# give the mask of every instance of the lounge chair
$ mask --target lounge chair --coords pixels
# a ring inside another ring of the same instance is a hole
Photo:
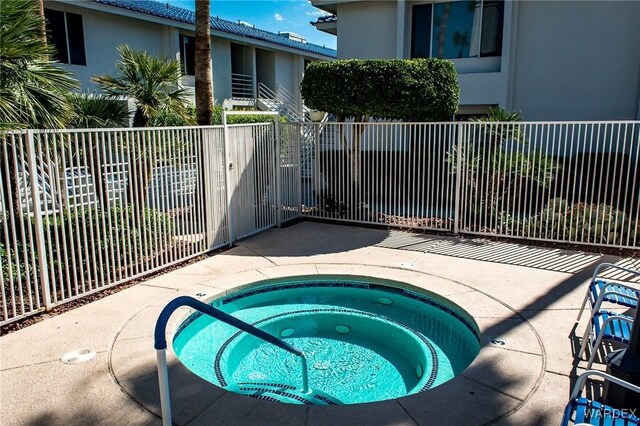
[[[612,341],[628,344],[630,337],[633,318],[626,315],[620,314],[602,309],[602,305],[606,302],[630,308],[637,309],[640,294],[640,290],[620,282],[599,278],[598,274],[605,268],[612,268],[621,270],[631,274],[640,276],[640,272],[612,264],[604,263],[599,265],[595,270],[577,319],[579,321],[586,304],[590,302],[591,310],[588,324],[582,339],[582,345],[576,357],[580,358],[586,349],[588,342],[592,343],[587,369],[591,368],[598,348],[603,340]]]
[[[597,371],[589,370],[580,375],[577,380],[572,391],[569,402],[566,407],[561,425],[567,426],[571,423],[575,425],[583,424],[615,426],[640,425],[640,420],[638,417],[638,411],[620,409],[580,396],[588,377],[593,376],[597,376],[638,393],[640,393],[640,386],[633,385],[609,374]]]
[[[628,344],[630,340],[633,321],[633,317],[604,310],[600,310],[594,314],[585,332],[580,350],[577,355],[579,359],[586,349],[589,342],[591,342],[590,353],[586,369],[590,369],[594,361],[597,350],[603,341],[616,341],[624,344]]]
[[[602,263],[596,267],[582,304],[576,321],[579,321],[587,303],[590,302],[592,315],[600,309],[601,305],[605,302],[636,309],[638,305],[638,300],[640,297],[640,288],[636,288],[620,281],[606,279],[598,277],[599,273],[604,269],[611,268],[620,270],[636,276],[640,276],[640,271],[622,267],[618,265],[607,263]]]

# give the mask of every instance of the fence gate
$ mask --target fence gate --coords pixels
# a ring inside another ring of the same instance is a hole
[[[231,228],[230,240],[247,237],[277,224],[276,179],[275,136],[275,127],[273,123],[262,123],[246,125],[227,125],[226,149],[227,167],[227,192],[229,211],[229,220]]]

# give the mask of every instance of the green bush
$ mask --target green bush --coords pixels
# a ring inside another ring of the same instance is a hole
[[[164,254],[155,251],[157,247],[171,248],[170,236],[175,225],[169,214],[146,208],[140,216],[137,209],[127,204],[117,203],[107,210],[97,207],[72,208],[69,213],[63,213],[54,219],[52,215],[44,218],[45,246],[50,250],[47,261],[54,265],[50,273],[55,282],[66,287],[66,283],[59,283],[59,277],[63,278],[76,276],[80,279],[91,280],[96,276],[108,276],[119,271],[118,265],[122,265],[122,273],[127,274],[126,270],[137,265],[143,270],[149,266],[152,259],[160,257]],[[28,277],[24,258],[25,254],[31,269],[31,244],[17,244],[17,254],[12,248],[0,244],[0,261],[2,265],[3,280],[8,283],[10,271],[16,284],[19,275],[23,283],[24,291],[28,291],[28,282],[33,276],[31,270]],[[29,227],[35,236],[35,230],[32,219],[25,216],[16,220],[16,228],[21,219],[27,236]],[[6,219],[0,221],[0,234],[12,233],[11,226]],[[37,252],[33,251],[34,255],[37,263]],[[64,250],[63,239],[68,250]],[[8,293],[10,285],[5,288]]]
[[[636,221],[623,211],[616,210],[612,206],[604,204],[592,204],[578,203],[570,205],[566,200],[557,198],[550,201],[540,213],[520,222],[519,226],[524,230],[526,236],[549,239],[581,241],[587,241],[591,243],[606,244],[626,244],[629,236],[629,245],[633,245],[633,236],[640,234],[640,222]]]
[[[478,229],[490,230],[498,228],[507,229],[513,222],[513,218],[503,210],[510,210],[518,217],[531,214],[530,206],[527,202],[527,195],[539,191],[546,192],[557,177],[559,166],[556,160],[539,149],[533,149],[522,130],[523,126],[518,123],[522,118],[519,112],[511,111],[501,108],[490,108],[488,115],[471,121],[491,123],[496,122],[510,122],[515,124],[504,126],[477,126],[467,137],[466,143],[452,147],[448,154],[447,162],[452,166],[452,170],[466,182],[465,200],[470,221]],[[458,169],[457,160],[459,155],[463,167]]]
[[[243,114],[241,115],[229,115],[227,118],[227,124],[249,124],[258,123],[273,122],[276,115]],[[222,106],[214,106],[212,117],[212,125],[222,125],[222,114],[224,110]]]
[[[27,279],[27,272],[23,257],[29,252],[25,252],[23,244],[17,244],[17,253],[15,253],[11,247],[11,257],[9,254],[3,243],[0,243],[0,261],[2,265],[2,273],[4,282],[8,284],[11,277],[17,282],[19,278],[24,283]]]
[[[196,119],[196,114],[195,107],[188,107],[188,117],[186,118],[179,115],[167,108],[161,108],[156,116],[149,120],[150,127],[172,127],[191,126],[195,125]],[[251,110],[247,110],[248,114],[236,115],[231,115],[227,117],[228,124],[248,124],[269,122],[273,122],[275,116],[271,115],[250,114]],[[214,106],[212,116],[212,125],[222,125],[222,113],[224,110],[222,106]],[[280,117],[282,122],[284,117]]]
[[[65,238],[67,242],[72,240],[77,261],[83,263],[86,268],[94,263],[100,265],[100,255],[103,260],[102,268],[106,268],[106,258],[113,250],[115,264],[119,262],[124,265],[135,263],[142,265],[151,259],[162,254],[154,252],[155,248],[166,246],[169,242],[165,235],[171,235],[174,224],[169,215],[153,209],[145,208],[140,216],[138,209],[129,204],[116,203],[108,209],[89,207],[74,209],[68,214],[58,217],[56,221],[51,219],[45,222],[45,238],[50,235],[54,246],[56,232],[59,239]],[[88,241],[85,247],[85,235]],[[129,260],[129,251],[133,257]],[[117,257],[119,248],[120,258]],[[102,227],[103,222],[107,228]],[[60,253],[63,258],[65,253]],[[100,252],[96,251],[98,247]]]
[[[186,116],[177,113],[169,108],[160,108],[155,116],[150,119],[148,125],[151,127],[169,127],[192,126],[196,124],[196,111],[194,106],[189,106],[187,109]]]
[[[363,115],[375,118],[398,119],[413,121],[448,121],[458,109],[459,89],[456,72],[452,62],[439,59],[429,59],[397,60],[355,60],[321,61],[311,63],[307,68],[301,86],[301,92],[307,106],[314,109],[328,112],[341,117],[358,117]]]

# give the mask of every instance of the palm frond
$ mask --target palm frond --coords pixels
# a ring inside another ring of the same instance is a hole
[[[125,96],[134,99],[138,112],[136,116],[140,115],[145,118],[140,122],[135,122],[134,125],[143,125],[157,115],[162,108],[169,108],[176,114],[187,119],[187,97],[185,91],[180,87],[181,69],[179,61],[169,59],[156,58],[143,51],[136,51],[125,45],[121,45],[117,48],[121,58],[116,64],[119,75],[115,76],[105,75],[94,76],[92,79],[100,88],[106,94],[113,97]]]
[[[71,107],[71,117],[67,125],[72,128],[94,128],[117,127],[126,127],[129,123],[130,113],[126,101],[116,100],[104,95],[77,94],[73,93],[68,95],[67,99]]]
[[[0,80],[0,129],[23,127],[44,128],[56,128],[63,127],[69,112],[65,97],[67,92],[78,89],[79,85],[69,72],[56,65],[52,58],[53,48],[42,42],[40,30],[40,18],[36,11],[36,3],[29,0],[14,0],[2,3],[2,18],[0,22],[0,70],[2,76]]]

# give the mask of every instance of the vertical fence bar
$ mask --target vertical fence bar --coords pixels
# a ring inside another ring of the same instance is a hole
[[[280,132],[279,113],[275,118],[275,160],[276,198],[277,205],[276,214],[276,223],[278,228],[280,228],[282,223],[282,207],[284,203],[282,199],[281,158],[281,147]]]
[[[224,141],[223,146],[223,158],[225,159],[224,168],[224,172],[226,192],[228,237],[228,243],[229,247],[232,247],[235,240],[234,228],[235,224],[233,219],[234,211],[235,210],[232,204],[232,196],[233,194],[231,181],[231,177],[233,170],[233,161],[230,152],[229,129],[227,121],[227,115],[226,111],[223,111],[222,118],[222,122],[224,131],[223,138]]]
[[[457,138],[456,161],[456,178],[454,203],[454,228],[453,230],[455,234],[459,234],[460,228],[460,223],[461,193],[461,189],[463,174],[461,173],[462,161],[463,139],[464,124],[457,124]]]
[[[27,153],[30,182],[32,193],[32,204],[34,225],[36,236],[36,246],[38,257],[40,286],[44,304],[46,310],[49,311],[52,307],[49,283],[49,275],[48,266],[46,261],[47,255],[45,244],[42,213],[41,208],[41,199],[38,181],[38,177],[34,139],[34,134],[33,130],[28,130],[26,134],[27,140]]]

